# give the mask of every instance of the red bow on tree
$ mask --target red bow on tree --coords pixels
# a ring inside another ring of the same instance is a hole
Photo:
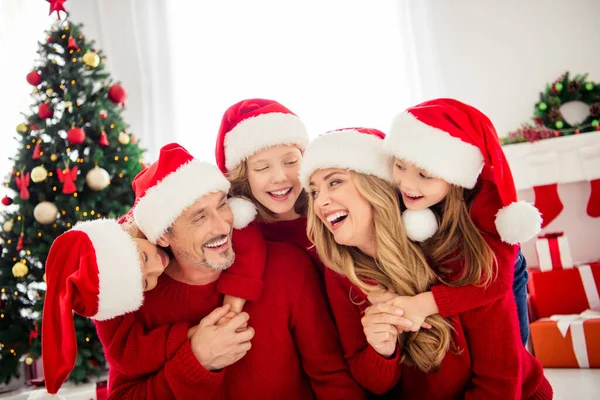
[[[15,179],[17,186],[20,190],[20,194],[19,195],[23,200],[27,200],[30,196],[28,188],[30,183],[30,174],[29,172],[25,174],[21,173],[22,174],[16,177],[15,178]]]
[[[66,11],[63,5],[64,4],[66,0],[47,0],[50,4],[50,10],[49,15],[56,11],[58,19],[60,19],[60,11],[62,11],[66,13]]]
[[[63,187],[62,192],[65,194],[72,194],[77,190],[76,186],[74,182],[77,178],[78,166],[71,167],[70,170],[68,166],[63,170],[57,167],[57,175],[61,183],[63,183]]]

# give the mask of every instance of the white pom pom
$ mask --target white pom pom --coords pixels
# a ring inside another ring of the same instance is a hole
[[[236,229],[243,229],[248,225],[255,219],[257,212],[256,208],[250,201],[237,197],[233,197],[227,200],[233,212],[234,217],[233,226]]]
[[[496,215],[495,223],[497,231],[504,242],[511,244],[517,244],[528,240],[535,236],[541,231],[542,219],[539,210],[532,205],[523,201],[517,201],[501,209]]]
[[[438,222],[434,213],[429,208],[421,210],[407,210],[402,214],[402,218],[405,230],[409,239],[418,242],[422,242],[432,237],[437,232],[438,226]]]

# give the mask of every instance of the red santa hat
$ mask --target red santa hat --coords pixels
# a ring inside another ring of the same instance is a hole
[[[56,394],[74,367],[77,355],[77,343],[73,317],[73,311],[82,316],[100,320],[105,320],[137,310],[143,303],[143,276],[135,240],[113,220],[98,220],[78,223],[69,231],[57,237],[51,246],[45,266],[47,287],[42,318],[42,356],[46,391],[36,392],[31,398],[56,398]]]
[[[318,137],[309,144],[305,151],[300,170],[300,181],[306,190],[310,191],[310,179],[313,173],[319,169],[336,168],[346,169],[365,174],[376,176],[389,182],[393,182],[392,178],[391,157],[383,151],[382,145],[385,134],[379,130],[367,128],[346,128],[328,132]]]
[[[294,113],[276,101],[264,99],[248,99],[239,102],[228,108],[223,116],[218,135],[215,152],[217,165],[223,173],[230,171],[250,156],[263,149],[279,145],[296,145],[302,150],[306,147],[309,141],[308,135],[304,124]]]
[[[479,229],[498,236],[507,243],[514,244],[527,240],[539,233],[542,220],[538,210],[530,204],[522,201],[517,201],[517,195],[512,175],[495,129],[489,118],[473,107],[452,99],[435,99],[410,108],[396,116],[384,144],[385,149],[393,156],[410,162],[432,174],[452,184],[472,190],[479,181],[481,188],[470,210],[471,217]],[[420,223],[416,217],[411,225],[405,224],[409,237],[419,234]]]
[[[136,203],[133,210],[134,219],[138,227],[152,243],[155,243],[185,210],[205,195],[216,192],[228,193],[231,184],[214,165],[194,159],[185,148],[173,142],[161,148],[158,160],[135,177],[132,184],[136,197]],[[240,199],[229,199],[234,215],[234,227],[240,229],[244,227],[252,221],[256,214],[256,209],[250,202]]]

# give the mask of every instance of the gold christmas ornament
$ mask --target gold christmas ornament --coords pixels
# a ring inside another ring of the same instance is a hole
[[[48,201],[42,201],[35,207],[33,212],[35,220],[39,223],[45,225],[51,224],[55,222],[57,217],[58,211],[57,207],[52,203]]]
[[[23,277],[27,275],[29,271],[27,266],[21,262],[16,262],[18,263],[15,263],[12,269],[12,274],[13,272],[14,277],[19,278]]]
[[[12,219],[5,222],[4,222],[3,226],[3,230],[8,233],[11,232],[14,226],[14,222]]]
[[[33,93],[35,94],[39,93],[39,89],[36,87],[34,88],[33,89]]]
[[[83,61],[88,67],[95,68],[99,65],[100,61],[100,58],[95,52],[89,51],[82,57]]]
[[[90,189],[96,191],[100,191],[106,188],[110,182],[110,178],[108,172],[104,169],[97,166],[92,169],[87,173],[86,178],[86,182]]]
[[[33,168],[31,172],[31,179],[34,183],[38,183],[42,182],[46,179],[48,175],[48,171],[46,170],[44,166],[38,166],[34,168]]]
[[[24,134],[28,132],[29,128],[28,125],[24,124],[25,123],[22,123],[18,124],[16,129],[18,133]]]
[[[53,94],[54,92],[55,91],[51,88],[49,88],[46,90],[46,94],[49,96]]]
[[[64,104],[65,108],[71,108],[72,106],[72,102],[70,101],[66,101]]]
[[[33,363],[33,359],[30,357],[26,357],[25,362],[26,365],[32,365]]]
[[[50,157],[50,158],[52,162],[56,162],[58,160],[58,156],[56,154],[52,154]]]
[[[127,133],[123,132],[120,132],[118,138],[119,143],[123,144],[124,145],[128,144],[130,141],[130,137]]]

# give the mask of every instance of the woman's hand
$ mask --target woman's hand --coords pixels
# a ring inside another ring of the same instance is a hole
[[[403,311],[389,304],[381,303],[370,306],[365,310],[365,314],[361,320],[367,341],[375,350],[384,357],[388,358],[392,357],[395,352],[398,341],[398,337],[399,331],[396,326],[400,326],[406,324],[406,320],[402,317]]]

